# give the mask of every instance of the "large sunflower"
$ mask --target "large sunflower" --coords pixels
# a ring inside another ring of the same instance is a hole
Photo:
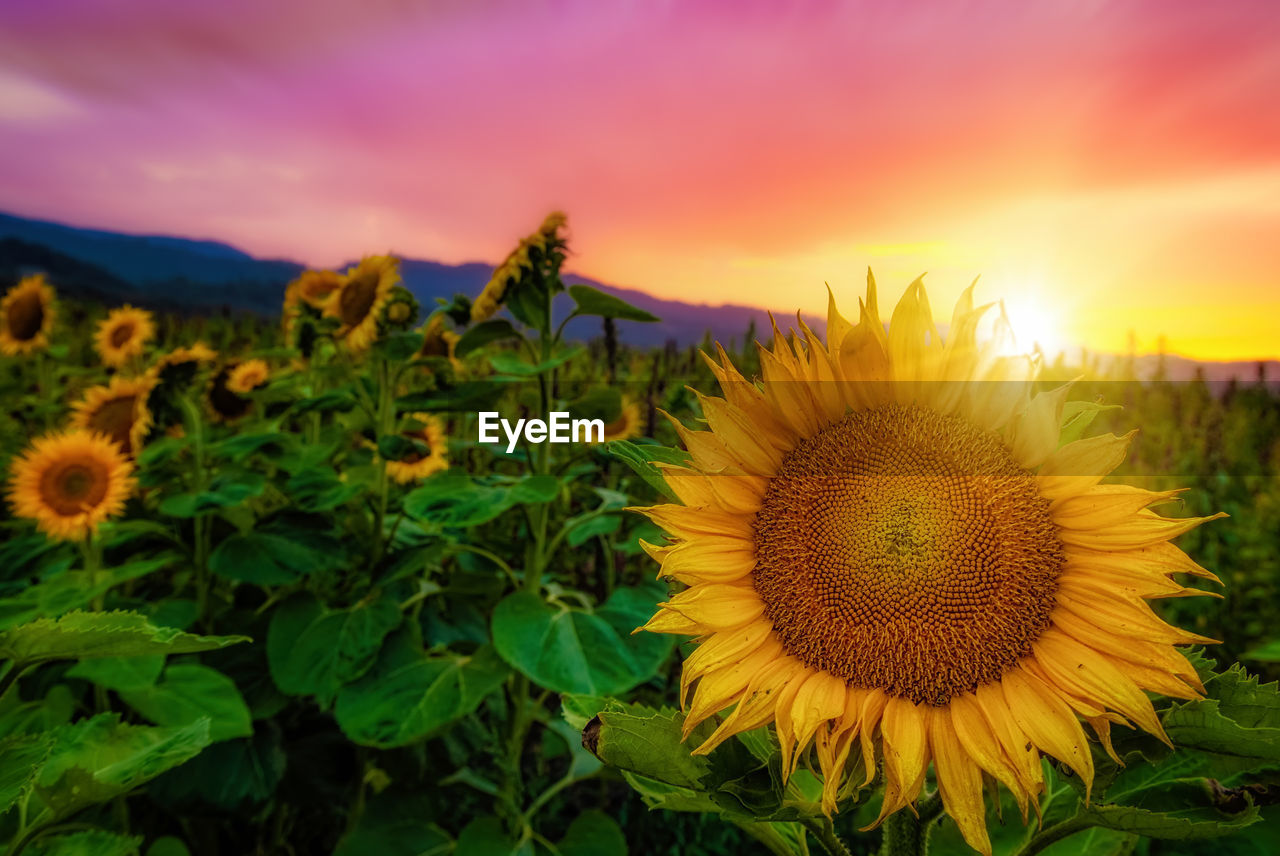
[[[424,446],[424,453],[415,453],[397,461],[388,461],[386,465],[387,474],[398,483],[407,483],[425,478],[434,473],[448,468],[446,435],[444,427],[438,418],[430,414],[416,413],[409,417],[422,427],[413,426],[402,432],[402,436]]]
[[[377,336],[379,316],[392,290],[401,280],[398,260],[390,256],[369,256],[348,270],[340,286],[332,291],[325,300],[325,313],[339,320],[340,326],[335,335],[354,351],[360,351],[368,347]]]
[[[662,565],[661,574],[688,586],[664,603],[646,629],[699,636],[700,644],[683,665],[682,702],[687,702],[686,733],[719,711],[728,713],[696,753],[707,753],[736,733],[774,722],[787,777],[811,746],[824,778],[822,809],[832,812],[851,753],[868,784],[882,759],[885,793],[879,819],[916,802],[931,761],[943,802],[971,846],[989,855],[982,791],[984,773],[1008,787],[1024,813],[1043,787],[1040,754],[1056,757],[1091,784],[1094,768],[1081,718],[1110,753],[1110,724],[1133,724],[1167,741],[1146,692],[1193,699],[1203,687],[1176,644],[1213,641],[1163,623],[1145,599],[1194,593],[1169,578],[1179,572],[1217,580],[1168,541],[1212,518],[1170,519],[1149,510],[1177,494],[1099,483],[1124,459],[1131,436],[1104,435],[1058,445],[1066,387],[1032,394],[1038,365],[1027,358],[1002,356],[974,334],[986,307],[973,308],[971,289],[961,296],[944,340],[934,325],[923,286],[913,282],[895,310],[887,333],[880,321],[871,277],[858,324],[844,320],[831,300],[825,345],[807,327],[789,342],[775,330],[773,350],[761,349],[762,383],[747,383],[722,350],[711,365],[725,395],[700,399],[710,431],[676,426],[692,458],[689,467],[667,469],[665,479],[682,503],[643,509],[674,538],[671,545],[645,547]]]
[[[77,430],[69,432],[49,435],[36,439],[28,450],[13,462],[8,497],[15,515],[35,520],[39,529],[54,539],[81,539],[92,533],[104,520],[120,514],[133,488],[132,466],[116,444],[103,435]]]
[[[45,282],[43,275],[38,274],[24,278],[11,288],[0,301],[0,355],[13,356],[29,354],[47,347],[55,318],[54,290]]]
[[[95,338],[95,346],[105,366],[118,368],[124,366],[133,358],[141,355],[146,344],[155,337],[155,328],[151,312],[126,305],[111,311],[106,319],[99,323]]]
[[[123,454],[133,458],[141,448],[152,422],[147,400],[156,381],[151,375],[128,379],[117,376],[112,378],[108,384],[90,388],[72,407],[71,427],[102,434],[117,444]]]

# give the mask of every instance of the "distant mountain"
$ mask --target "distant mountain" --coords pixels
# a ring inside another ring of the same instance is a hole
[[[226,308],[269,315],[278,313],[285,285],[304,268],[288,260],[261,260],[225,243],[166,236],[133,235],[71,226],[0,213],[0,282],[42,269],[63,290],[93,299],[196,312]],[[766,310],[740,305],[714,306],[657,298],[638,290],[620,288],[573,274],[564,275],[566,284],[587,284],[625,300],[661,318],[663,323],[649,324],[621,321],[618,326],[622,341],[639,346],[659,345],[672,340],[682,345],[700,342],[708,332],[716,340],[740,339],[753,321],[758,329],[769,329]],[[491,276],[494,266],[477,262],[455,265],[405,258],[400,265],[405,284],[427,308],[458,293],[476,296]],[[571,322],[565,331],[572,338],[590,338],[601,334],[600,319],[582,318]]]

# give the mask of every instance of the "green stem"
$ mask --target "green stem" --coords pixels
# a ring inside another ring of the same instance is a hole
[[[880,856],[924,856],[928,826],[908,810],[899,810],[887,818],[883,825],[883,836]]]
[[[1076,833],[1088,827],[1088,823],[1078,818],[1070,818],[1042,830],[1016,852],[1014,856],[1033,856],[1051,845]]]
[[[390,435],[394,427],[394,409],[392,397],[392,384],[386,360],[379,357],[376,361],[377,382],[378,386],[375,419],[375,442],[380,441],[382,437]],[[375,535],[375,548],[371,555],[370,569],[375,568],[385,554],[386,544],[385,522],[389,487],[386,462],[379,453],[377,460],[377,474],[374,535]]]
[[[207,627],[207,620],[210,580],[208,567],[209,545],[209,521],[206,512],[199,512],[193,518],[193,554],[197,607],[197,623],[202,627]],[[203,493],[208,485],[205,458],[205,440],[201,415],[195,404],[184,395],[180,400],[184,414],[186,435],[190,438],[192,454],[192,489],[197,494]]]
[[[851,856],[851,852],[835,832],[832,822],[825,818],[806,818],[802,822],[806,830],[808,830],[830,856]]]

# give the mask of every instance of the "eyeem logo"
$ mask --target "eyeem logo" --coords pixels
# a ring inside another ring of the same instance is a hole
[[[536,419],[517,419],[513,425],[511,421],[501,417],[498,412],[478,412],[478,443],[495,444],[502,442],[497,432],[500,427],[507,440],[506,453],[513,453],[522,434],[526,441],[532,444],[540,444],[546,442],[561,444],[603,442],[604,432],[604,422],[600,419],[571,419],[569,412],[557,411],[550,412],[548,420]]]

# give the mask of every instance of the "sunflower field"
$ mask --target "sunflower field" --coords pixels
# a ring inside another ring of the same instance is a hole
[[[565,217],[555,212],[513,250],[481,293],[425,308],[400,283],[396,258],[372,255],[345,271],[307,271],[285,289],[279,319],[187,317],[69,300],[39,273],[0,286],[0,461],[6,496],[0,516],[0,843],[6,856],[239,856],[245,854],[532,856],[902,854],[1271,854],[1280,850],[1280,398],[1267,383],[1131,382],[1122,371],[1015,353],[999,306],[975,304],[972,288],[936,319],[922,283],[910,283],[883,325],[875,280],[863,295],[833,295],[823,335],[807,327],[698,348],[633,349],[618,343],[618,325],[662,322],[612,295],[559,278],[569,250]],[[578,443],[540,443],[532,432],[481,443],[481,413],[530,421],[560,411],[600,427]],[[567,342],[563,318],[599,318],[601,338]]]

